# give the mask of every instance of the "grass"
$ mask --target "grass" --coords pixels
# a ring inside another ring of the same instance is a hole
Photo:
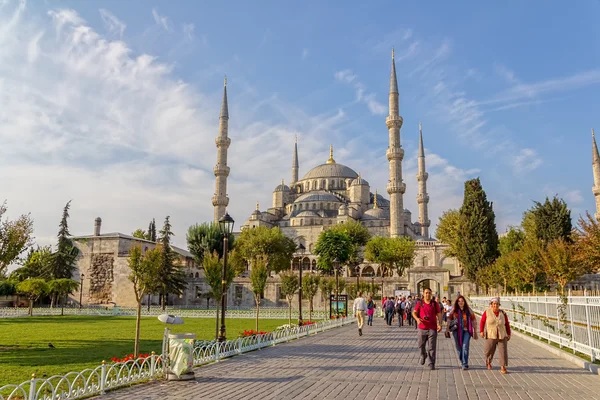
[[[51,317],[10,318],[0,319],[0,387],[7,384],[19,384],[31,378],[33,372],[39,378],[96,367],[105,359],[108,363],[112,357],[122,357],[133,352],[135,328],[135,317],[59,316]],[[141,320],[140,353],[160,352],[165,325],[158,321],[156,317],[148,317]],[[194,332],[198,339],[211,340],[215,338],[215,320],[206,318],[187,318],[184,325],[174,326],[172,331],[176,333]],[[227,319],[228,339],[236,338],[240,331],[255,328],[255,319]],[[260,321],[259,329],[269,331],[289,321],[285,320],[264,319]],[[56,348],[48,348],[50,342]]]

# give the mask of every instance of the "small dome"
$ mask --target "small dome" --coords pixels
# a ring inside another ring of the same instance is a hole
[[[342,204],[339,208],[339,210],[347,210],[347,208],[348,208],[346,204]]]
[[[389,212],[387,209],[377,208],[367,210],[363,215],[362,218],[364,220],[388,220],[389,218]]]
[[[274,192],[287,192],[291,191],[290,187],[284,184],[283,180],[282,183],[275,188]]]
[[[316,212],[308,210],[306,210],[297,214],[295,217],[320,217]]]
[[[369,185],[369,183],[360,176],[360,173],[359,176],[355,179],[352,181],[351,186],[360,185]]]
[[[341,201],[338,197],[331,193],[324,191],[312,191],[299,196],[293,203],[308,202],[317,202],[321,201],[334,202],[339,202]]]

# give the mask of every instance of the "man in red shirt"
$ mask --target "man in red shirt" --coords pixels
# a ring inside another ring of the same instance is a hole
[[[412,315],[418,325],[418,345],[421,351],[420,364],[423,366],[428,355],[429,357],[429,366],[431,370],[435,369],[437,334],[441,331],[442,315],[438,302],[432,300],[432,292],[429,288],[425,288],[423,295],[423,300],[417,301]],[[428,350],[426,352],[426,344]]]

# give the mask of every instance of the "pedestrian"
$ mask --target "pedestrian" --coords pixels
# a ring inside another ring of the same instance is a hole
[[[507,344],[511,336],[511,331],[508,317],[505,311],[500,309],[500,297],[493,297],[490,301],[490,306],[482,315],[480,323],[480,336],[486,339],[484,350],[486,357],[486,363],[488,370],[492,370],[492,362],[497,346],[499,349],[499,360],[502,374],[507,374],[508,358]]]
[[[403,320],[404,314],[404,309],[405,305],[403,300],[399,296],[395,306],[395,310],[398,318],[398,326],[401,327],[403,326],[404,318]]]
[[[412,296],[407,297],[407,301],[405,307],[405,311],[407,322],[409,326],[412,326],[413,321],[412,314],[412,307],[413,305]]]
[[[384,306],[387,300],[387,296],[383,296],[382,299],[381,309],[380,316],[384,318],[385,318],[385,308]]]
[[[418,344],[421,353],[420,362],[421,366],[425,364],[425,360],[429,357],[429,369],[435,370],[437,338],[437,334],[441,331],[441,322],[442,314],[438,303],[432,299],[432,292],[430,288],[424,289],[423,298],[416,303],[413,313],[413,317],[418,325]]]
[[[469,365],[468,361],[469,355],[470,338],[477,340],[477,335],[475,334],[476,321],[476,317],[468,305],[466,299],[462,296],[458,296],[451,310],[448,314],[448,322],[446,332],[452,333],[461,365],[463,370],[469,370]]]
[[[384,304],[385,315],[386,323],[388,326],[392,326],[392,321],[395,310],[395,304],[392,295],[392,297],[387,298],[386,302]]]
[[[376,305],[372,298],[372,296],[369,296],[367,302],[367,313],[368,317],[367,324],[372,327],[374,313],[375,311]]]
[[[364,322],[364,314],[367,309],[367,305],[364,298],[362,297],[362,293],[358,292],[353,304],[353,313],[355,318],[357,318],[358,326],[358,330],[359,336],[362,336],[362,329]]]

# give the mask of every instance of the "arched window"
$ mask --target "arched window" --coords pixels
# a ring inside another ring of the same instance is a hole
[[[317,266],[317,261],[313,259],[312,262],[312,270],[315,270],[316,272]]]
[[[321,188],[324,189],[326,188],[326,180],[322,180],[321,185],[322,185]]]
[[[197,271],[195,274],[195,278],[199,278],[199,274]]]
[[[422,259],[422,266],[424,266],[424,267],[428,266],[428,260],[427,256],[423,256]]]
[[[330,189],[336,188],[335,187],[335,182],[336,181],[332,180],[330,182]]]
[[[313,203],[312,205],[312,209],[315,210],[317,207],[316,203]]]

